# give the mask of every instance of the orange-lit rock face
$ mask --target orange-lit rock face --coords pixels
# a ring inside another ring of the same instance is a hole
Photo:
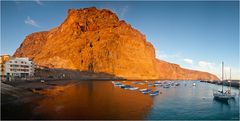
[[[34,33],[26,37],[26,38],[22,44],[15,53],[14,56],[19,57],[30,57],[36,64],[53,68],[76,69],[82,71],[87,71],[91,70],[97,72],[105,72],[129,79],[151,79],[166,78],[162,75],[168,75],[162,67],[166,67],[170,66],[169,63],[161,64],[155,58],[155,51],[151,43],[147,42],[145,36],[123,21],[119,21],[118,17],[115,14],[108,10],[99,10],[95,8],[84,8],[86,9],[69,10],[67,18],[61,25],[46,32],[42,32]],[[181,75],[178,76],[178,70],[170,69],[169,68],[170,73],[174,73],[171,79],[178,79]],[[207,77],[201,77],[204,79],[210,79],[208,75]],[[180,66],[179,70],[181,70]]]
[[[166,62],[165,61],[157,60],[157,63],[158,71],[160,75],[159,79],[168,79],[189,80],[218,80],[218,78],[214,75],[206,72],[202,72],[198,71],[185,69],[180,67],[179,65]]]

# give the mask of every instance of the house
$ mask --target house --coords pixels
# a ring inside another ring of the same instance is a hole
[[[18,78],[24,78],[33,77],[34,75],[34,67],[35,69],[33,62],[27,58],[18,58],[12,57],[8,55],[9,56],[3,55],[5,56],[1,56],[1,79],[4,80],[10,80]]]

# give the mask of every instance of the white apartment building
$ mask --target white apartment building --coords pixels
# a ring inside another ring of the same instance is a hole
[[[4,71],[7,78],[10,77],[10,78],[12,77],[16,77],[23,78],[30,77],[34,76],[34,65],[32,61],[31,61],[27,58],[12,58],[8,60],[5,64],[5,71]]]

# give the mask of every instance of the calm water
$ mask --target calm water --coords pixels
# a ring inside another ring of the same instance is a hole
[[[32,119],[147,119],[145,120],[152,119],[183,119],[187,120],[200,119],[212,120],[210,119],[225,120],[233,119],[238,121],[239,117],[239,97],[236,97],[235,100],[230,100],[229,103],[225,103],[214,100],[212,95],[213,89],[220,89],[222,86],[195,81],[179,81],[181,86],[168,88],[158,87],[150,87],[154,89],[158,89],[163,93],[156,96],[152,97],[147,94],[141,94],[138,90],[132,91],[114,87],[111,81],[92,81],[90,82],[81,82],[64,86],[60,86],[53,89],[41,91],[41,93],[46,96],[45,98],[32,102],[32,107],[30,117]],[[147,85],[133,84],[130,82],[124,82],[125,84],[129,84],[143,88],[147,87]],[[232,88],[233,92],[239,93],[239,90]],[[197,83],[195,87],[191,86],[193,82]]]

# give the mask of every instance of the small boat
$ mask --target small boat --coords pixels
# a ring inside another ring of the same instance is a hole
[[[175,83],[175,86],[179,86],[181,84],[179,83]]]
[[[125,85],[124,89],[129,89],[133,87],[129,85]]]
[[[118,87],[125,89],[125,85],[123,84]]]
[[[196,86],[196,83],[193,83],[193,86]]]
[[[146,89],[148,90],[141,91],[141,93],[146,94],[151,92],[151,89]]]
[[[118,82],[112,81],[112,84],[120,84],[120,82]]]
[[[153,84],[151,83],[149,83],[148,86],[153,86]]]
[[[160,92],[158,89],[157,91],[151,92],[150,91],[149,95],[154,96],[159,95],[159,91]]]
[[[159,82],[156,82],[155,81],[154,86],[160,86],[163,85]]]
[[[119,87],[123,85],[124,84],[118,83],[114,83],[114,87],[115,86]]]
[[[134,87],[132,86],[128,89],[131,90],[137,90],[138,88],[139,87]]]
[[[144,85],[144,83],[142,82],[133,82],[133,84],[137,84]]]
[[[139,82],[131,82],[134,84],[139,84]]]
[[[139,87],[135,87],[130,85],[126,85],[125,84],[124,89],[129,90],[137,90],[138,88]]]
[[[146,88],[142,89],[139,89],[140,92],[145,91],[148,89]]]
[[[166,84],[162,87],[165,88],[170,88],[170,84]]]

